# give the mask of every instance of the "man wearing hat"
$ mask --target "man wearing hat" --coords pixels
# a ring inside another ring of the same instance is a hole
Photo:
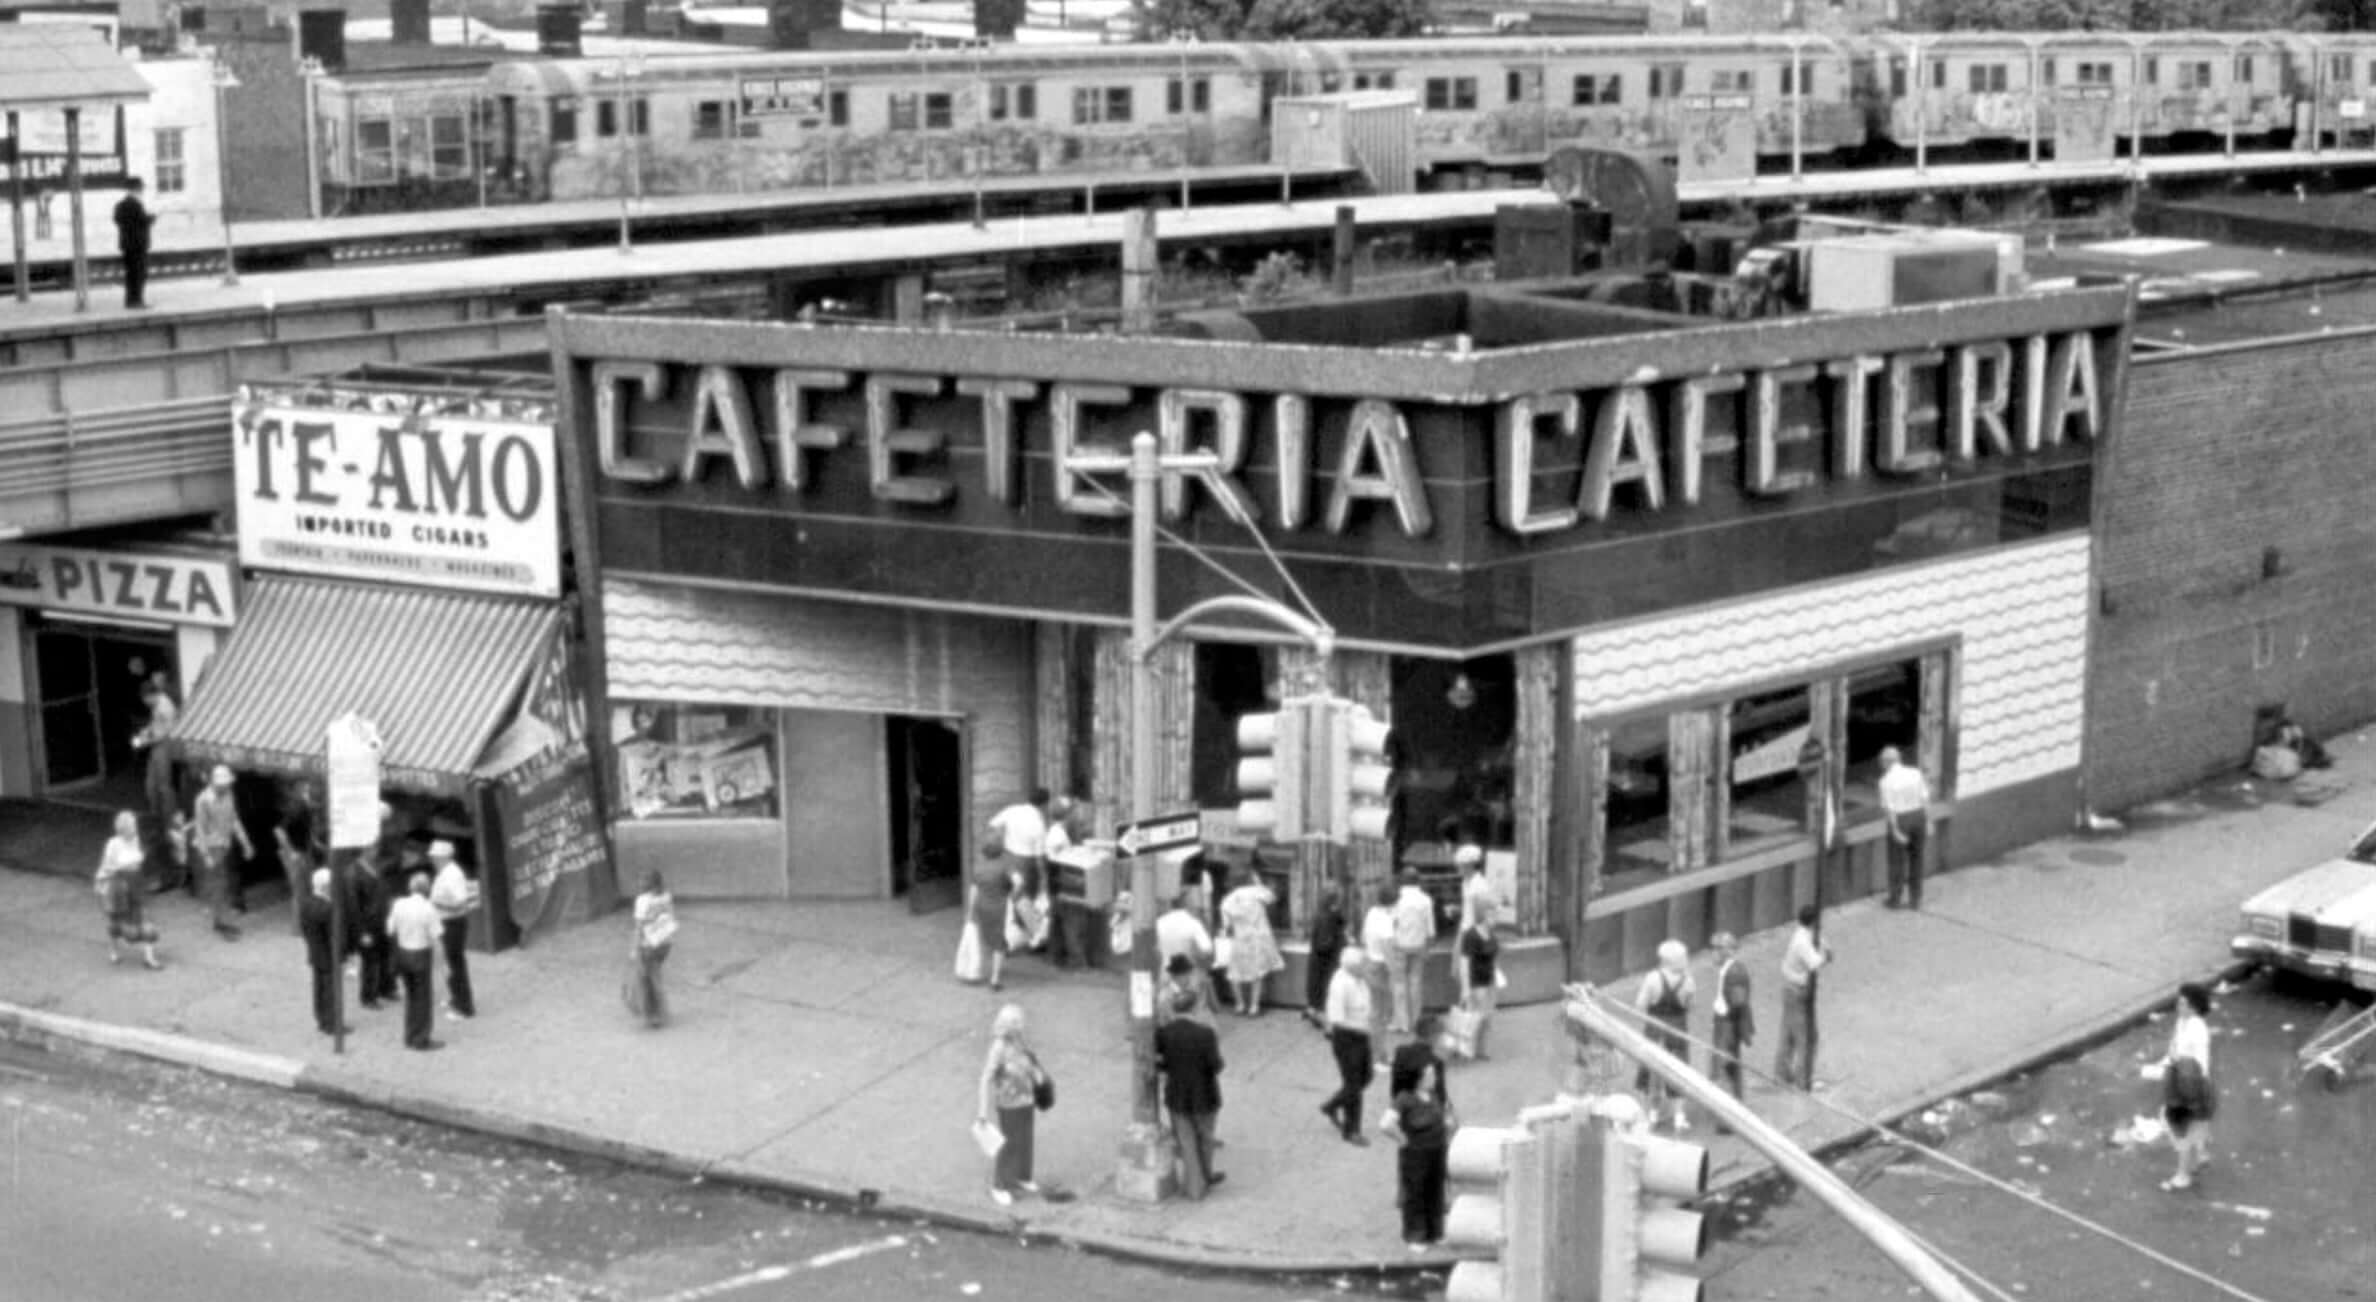
[[[430,846],[429,856],[434,874],[429,897],[439,919],[441,945],[447,966],[448,1000],[445,1010],[454,1018],[466,1020],[475,1016],[475,1001],[466,959],[470,919],[479,902],[479,886],[468,877],[455,857],[455,847],[450,841],[438,840]]]
[[[1217,1033],[1196,1015],[1203,1000],[1195,989],[1173,991],[1169,1017],[1156,1031],[1157,1067],[1163,1078],[1163,1099],[1178,1152],[1182,1191],[1191,1200],[1202,1200],[1208,1189],[1224,1180],[1223,1174],[1212,1169],[1215,1124],[1222,1099],[1218,1078],[1223,1066]]]
[[[334,912],[331,897],[332,873],[327,867],[311,872],[309,891],[299,904],[299,929],[303,937],[312,978],[312,1000],[317,1029],[325,1035],[340,1034],[346,1029],[339,1024],[337,1001],[339,975],[333,943]]]

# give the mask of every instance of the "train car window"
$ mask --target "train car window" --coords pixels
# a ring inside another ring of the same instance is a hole
[[[647,138],[650,134],[650,103],[647,97],[639,96],[629,101],[629,131],[634,135]]]
[[[617,100],[605,98],[596,101],[595,134],[598,139],[608,139],[616,137],[619,133],[619,106]]]
[[[1428,78],[1425,83],[1424,104],[1429,110],[1474,110],[1477,106],[1477,81],[1472,76],[1451,78]]]
[[[2254,56],[2247,54],[2236,56],[2234,63],[2234,78],[2240,83],[2249,83],[2254,80],[2255,72]]]
[[[2352,63],[2349,55],[2335,55],[2330,57],[2330,80],[2340,85],[2348,86],[2352,81]]]
[[[432,116],[429,120],[430,167],[432,176],[439,179],[455,179],[470,175],[469,159],[471,151],[466,118],[460,114]]]
[[[1167,113],[1178,117],[1186,113],[1209,114],[1211,110],[1210,90],[1212,84],[1207,76],[1188,79],[1184,89],[1182,79],[1172,78],[1167,83]]]
[[[1904,98],[1907,92],[1907,71],[1905,61],[1902,57],[1893,57],[1890,62],[1889,74],[1890,84],[1890,94],[1893,99]]]
[[[2004,93],[2008,88],[2008,67],[2002,64],[1973,64],[1967,69],[1969,90],[1973,94]]]
[[[1572,83],[1572,105],[1579,106],[1619,103],[1621,98],[1621,74],[1581,74],[1574,77]]]
[[[911,93],[892,93],[887,96],[888,129],[892,131],[914,131],[918,125],[918,95]]]
[[[1320,79],[1322,93],[1327,94],[1336,93],[1342,89],[1342,80],[1340,74],[1333,72],[1324,72]]]
[[[1355,75],[1355,89],[1392,89],[1395,85],[1395,74],[1389,71],[1372,74],[1364,73]]]
[[[709,100],[696,102],[691,137],[696,140],[714,140],[726,138],[728,132],[728,116],[725,102],[721,100]]]
[[[1785,97],[1792,97],[1799,94],[1798,77],[1801,69],[1791,62],[1785,62],[1778,68],[1780,94]],[[1806,69],[1811,87],[1813,69]]]
[[[1505,70],[1505,101],[1510,104],[1520,104],[1526,102],[1526,79],[1523,73],[1517,70]]]
[[[2147,56],[2143,61],[2143,82],[2148,85],[2158,85],[2160,80],[2158,56]]]
[[[953,94],[946,92],[933,92],[923,95],[924,125],[928,129],[950,129],[953,125]]]
[[[992,120],[1001,121],[1012,119],[1028,121],[1036,118],[1036,85],[1032,83],[995,84],[990,87],[990,116]]]
[[[1679,97],[1684,91],[1684,64],[1653,64],[1649,70],[1648,97],[1653,100]]]
[[[2075,65],[2075,77],[2079,85],[2111,85],[2114,81],[2114,73],[2113,64],[2109,62],[2082,61]]]
[[[2056,60],[2050,56],[2041,60],[2041,79],[2043,84],[2049,86],[2055,84],[2057,77],[2057,69]]]
[[[2213,84],[2211,73],[2212,65],[2209,61],[2190,61],[2176,65],[2177,88],[2182,91],[2201,91],[2211,89]]]
[[[554,99],[551,109],[551,138],[556,145],[574,143],[578,137],[580,111],[578,100],[572,96]]]
[[[1947,85],[1947,68],[1945,60],[1931,60],[1930,65],[1930,86],[1937,90],[1944,90]]]
[[[357,184],[388,184],[395,178],[394,124],[388,119],[358,120],[355,126],[357,161]]]
[[[1748,92],[1753,90],[1753,73],[1747,70],[1717,69],[1710,72],[1710,91],[1716,93],[1727,93]]]
[[[1127,123],[1133,119],[1133,91],[1129,86],[1116,87],[1075,87],[1073,97],[1073,122],[1078,125],[1105,123]]]
[[[847,90],[837,90],[830,91],[827,97],[828,124],[835,127],[846,127],[849,123],[848,96]]]

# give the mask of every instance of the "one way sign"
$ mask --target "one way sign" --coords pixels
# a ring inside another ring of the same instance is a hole
[[[1116,842],[1121,852],[1128,857],[1197,845],[1201,840],[1201,816],[1198,812],[1188,811],[1126,824],[1120,829]]]

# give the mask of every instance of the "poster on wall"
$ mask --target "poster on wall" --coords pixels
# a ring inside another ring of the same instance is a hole
[[[762,711],[738,707],[685,705],[623,704],[613,709],[620,811],[634,820],[682,818],[776,818],[778,771],[773,721]]]
[[[233,401],[234,464],[241,563],[259,568],[520,595],[555,597],[560,592],[559,485],[551,418],[529,409],[493,408],[407,393],[249,389]]]
[[[615,890],[607,838],[597,814],[594,772],[590,759],[581,752],[573,757],[520,766],[494,784],[510,918],[523,942],[588,919],[615,902]]]

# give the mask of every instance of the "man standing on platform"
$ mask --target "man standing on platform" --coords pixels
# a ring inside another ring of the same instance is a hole
[[[239,869],[231,854],[235,845],[243,858],[254,857],[254,847],[240,819],[233,791],[234,776],[229,766],[217,765],[212,769],[209,784],[197,797],[192,808],[192,838],[198,852],[198,874],[200,894],[212,914],[214,930],[225,940],[238,940],[242,931],[231,919],[232,875]]]
[[[391,907],[386,928],[395,950],[395,965],[402,982],[405,1004],[404,1041],[407,1048],[425,1051],[443,1048],[443,1043],[432,1038],[431,981],[440,923],[437,911],[430,901],[431,881],[427,873],[414,873],[406,895]]]
[[[1930,827],[1931,793],[1927,779],[1918,767],[1904,764],[1898,748],[1888,746],[1880,754],[1879,796],[1887,819],[1888,890],[1886,908],[1901,908],[1901,894],[1912,908],[1921,908],[1925,856]]]
[[[117,227],[126,309],[146,309],[144,298],[148,259],[155,216],[149,213],[143,201],[144,181],[137,176],[127,180],[127,192],[113,209],[113,220]]]
[[[1816,938],[1819,911],[1811,904],[1799,909],[1798,924],[1789,941],[1781,965],[1783,1023],[1776,1075],[1786,1085],[1808,1090],[1815,1089],[1814,1068],[1816,1027],[1815,984],[1818,971],[1831,960],[1831,951]]]
[[[433,843],[428,854],[435,876],[428,896],[439,918],[443,952],[447,967],[448,999],[445,1010],[454,1018],[467,1020],[475,1016],[475,1000],[467,963],[467,951],[470,917],[479,904],[479,888],[465,873],[455,857],[455,849],[451,842],[440,840]]]

